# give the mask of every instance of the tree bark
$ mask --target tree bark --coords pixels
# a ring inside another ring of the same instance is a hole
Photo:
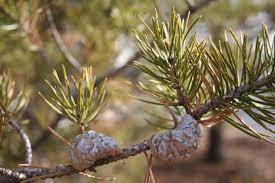
[[[223,150],[222,143],[223,139],[222,134],[222,124],[220,123],[210,128],[208,139],[208,147],[207,151],[205,155],[205,160],[208,162],[213,163],[217,163],[222,161],[223,159]]]

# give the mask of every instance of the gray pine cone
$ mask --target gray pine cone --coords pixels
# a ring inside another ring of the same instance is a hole
[[[190,157],[191,153],[198,148],[198,143],[201,136],[201,131],[198,122],[190,115],[186,115],[181,118],[181,119],[178,125],[175,129],[169,130],[159,134],[154,135],[151,140],[150,145],[153,156],[158,159],[166,161],[176,162],[184,160],[189,157]]]
[[[117,155],[120,151],[119,147],[116,141],[115,140],[100,133],[98,133],[94,131],[88,131],[82,134],[81,134],[76,137],[71,145],[70,150],[70,156],[72,167],[79,171],[83,170],[89,167],[90,166],[97,160],[105,157]]]

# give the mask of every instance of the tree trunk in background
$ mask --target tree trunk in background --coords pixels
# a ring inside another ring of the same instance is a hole
[[[222,161],[223,160],[223,156],[222,137],[222,124],[220,123],[210,128],[210,130],[208,140],[208,149],[205,155],[205,160],[208,162],[213,163],[217,163]]]

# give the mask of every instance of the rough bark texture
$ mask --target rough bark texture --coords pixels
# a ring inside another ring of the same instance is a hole
[[[9,120],[9,123],[17,132],[21,138],[24,144],[25,150],[25,163],[27,164],[31,164],[32,162],[32,149],[30,140],[28,136],[24,131],[15,121],[11,120],[10,122]]]
[[[31,181],[39,179],[52,178],[65,175],[69,175],[73,173],[78,173],[78,171],[74,169],[71,165],[61,165],[51,169],[28,168],[21,170],[14,171],[14,173],[21,173],[26,176],[25,182]],[[143,141],[137,144],[127,147],[123,148],[121,152],[117,155],[103,158],[95,161],[93,165],[87,169],[92,169],[96,167],[101,165],[111,163],[120,160],[125,159],[131,156],[133,156],[148,150],[152,147],[150,147],[151,138]],[[212,109],[219,106],[225,101],[232,100],[239,97],[243,94],[254,89],[248,85],[243,85],[238,88],[233,90],[229,92],[222,98],[217,98],[199,107],[197,113],[192,117],[197,118],[205,114]],[[274,82],[275,75],[273,74],[265,77],[254,83],[258,86],[264,86],[270,83]],[[11,176],[14,174],[10,173],[8,177],[12,177],[17,178],[16,176]],[[7,172],[5,168],[2,172]],[[183,123],[182,129],[184,129],[184,123]],[[3,175],[7,175],[0,172]]]
[[[14,171],[4,168],[0,168],[0,175],[7,177],[14,182],[31,182],[39,179],[52,178],[60,177],[60,176],[73,174],[74,173],[78,173],[79,171],[75,169],[70,165],[59,165],[55,167],[47,169],[48,168],[29,168],[19,169]],[[131,157],[144,152],[150,149],[150,143],[153,138],[149,138],[139,143],[123,148],[118,154],[102,158],[97,160],[89,167],[87,169],[91,170],[96,167],[99,166],[117,161]],[[133,62],[133,60],[140,58],[140,53],[137,51],[133,56],[133,57],[128,60],[125,65],[119,68],[112,70],[105,75],[97,81],[97,84],[100,83],[101,79],[107,75],[108,77],[113,76],[119,73],[129,64]],[[182,17],[187,17],[188,12],[193,13],[197,11],[209,3],[216,0],[204,0],[200,2],[195,6],[190,6],[186,12],[182,14]],[[35,143],[35,147],[38,147],[49,135],[49,134],[47,129],[42,138],[38,138],[39,140]],[[54,126],[57,126],[58,121],[60,120],[60,116],[55,119],[57,120],[53,122]],[[199,112],[204,113],[204,109]],[[207,108],[208,106],[204,107]],[[65,50],[60,50],[63,51]],[[75,65],[77,64],[72,64]]]
[[[18,172],[12,171],[12,170],[0,167],[0,182],[7,182],[5,183],[14,182],[19,182],[21,180],[26,179],[26,175],[23,174]]]
[[[275,78],[275,74],[271,74],[262,78],[257,81],[254,82],[256,83],[250,84],[242,85],[233,90],[232,90],[228,92],[223,96],[221,97],[217,97],[201,106],[196,112],[195,110],[195,117],[198,118],[210,111],[224,104],[224,103],[228,103],[237,98],[238,98],[244,94],[255,89],[255,87],[256,85],[258,89],[259,88],[263,86],[267,86],[272,83],[274,83]]]
[[[140,59],[142,55],[140,54],[139,50],[135,50],[137,51],[127,60],[123,61],[120,62],[126,63],[125,64],[119,67],[115,67],[111,69],[101,76],[97,77],[95,86],[97,86],[105,80],[105,78],[112,78],[117,75],[121,73],[125,68],[136,60]],[[195,13],[209,4],[216,1],[217,0],[202,0],[195,5],[193,6],[189,6],[188,10],[187,10],[181,14],[182,19],[183,18],[186,18],[189,12],[191,13]],[[38,148],[41,144],[47,140],[50,135],[50,134],[46,128],[45,130],[42,134],[34,144],[34,149]],[[53,121],[50,126],[53,128],[56,127],[59,122],[61,118],[60,114],[59,116],[58,114],[55,119]],[[46,10],[49,11],[50,11],[50,9]]]

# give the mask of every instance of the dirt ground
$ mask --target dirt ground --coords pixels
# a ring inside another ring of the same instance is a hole
[[[249,139],[240,137],[228,140],[224,143],[224,161],[217,164],[210,164],[203,161],[203,154],[206,147],[202,147],[200,151],[196,152],[193,156],[182,164],[176,165],[169,165],[162,163],[155,164],[153,168],[155,177],[157,183],[275,183],[275,148],[273,145],[253,139]]]

